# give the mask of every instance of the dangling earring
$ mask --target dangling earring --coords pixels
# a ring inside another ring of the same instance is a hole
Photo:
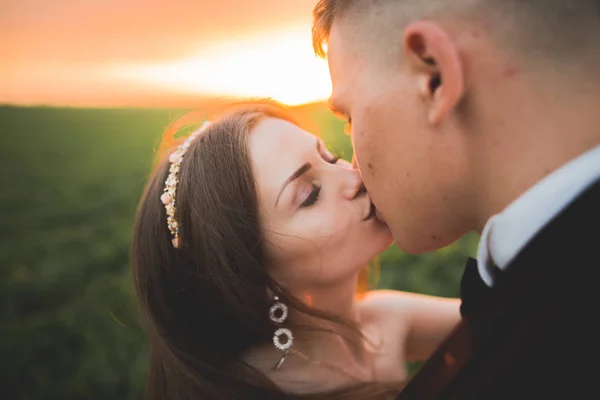
[[[289,354],[290,349],[293,344],[293,336],[291,330],[287,328],[280,327],[274,332],[273,341],[275,347],[284,352],[280,360],[275,365],[272,369],[278,369],[283,363]],[[288,318],[288,307],[283,303],[279,301],[279,296],[274,297],[275,302],[271,307],[269,311],[269,319],[276,324],[280,325]],[[283,336],[287,337],[285,343],[281,343],[281,337]]]

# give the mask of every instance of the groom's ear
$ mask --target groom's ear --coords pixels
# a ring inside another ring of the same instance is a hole
[[[462,63],[456,45],[448,35],[438,24],[428,21],[419,21],[410,24],[405,28],[403,42],[406,61],[414,75],[421,95],[425,101],[428,108],[428,119],[431,124],[438,124],[445,119],[464,94],[464,79]]]

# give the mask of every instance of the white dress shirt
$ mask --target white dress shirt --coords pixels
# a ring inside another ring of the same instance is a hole
[[[512,261],[533,237],[573,201],[580,194],[600,178],[600,146],[597,146],[564,165],[544,178],[513,202],[500,213],[495,215],[489,219],[485,226],[480,239],[477,257],[479,272],[483,281],[490,287],[494,284],[493,270],[494,264],[501,270],[505,270]]]

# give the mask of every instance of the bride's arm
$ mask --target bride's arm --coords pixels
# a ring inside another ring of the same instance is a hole
[[[404,297],[403,302],[405,303],[408,328],[406,340],[406,355],[408,361],[423,361],[429,357],[460,320],[460,299],[452,299],[407,293],[400,293]]]
[[[380,315],[395,319],[397,323],[402,324],[406,333],[405,340],[406,357],[407,361],[422,361],[428,358],[460,320],[460,299],[451,299],[398,291],[384,291],[372,291],[368,297],[376,297]]]

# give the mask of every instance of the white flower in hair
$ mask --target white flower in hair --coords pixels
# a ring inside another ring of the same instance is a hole
[[[178,179],[178,175],[183,158],[189,147],[194,140],[203,133],[210,124],[210,122],[205,121],[200,128],[192,133],[169,157],[170,166],[169,171],[169,175],[165,181],[165,185],[163,193],[160,198],[161,202],[165,205],[167,216],[167,225],[173,237],[172,243],[175,248],[180,248],[179,231],[179,225],[175,217],[176,208],[175,205],[175,201]]]

